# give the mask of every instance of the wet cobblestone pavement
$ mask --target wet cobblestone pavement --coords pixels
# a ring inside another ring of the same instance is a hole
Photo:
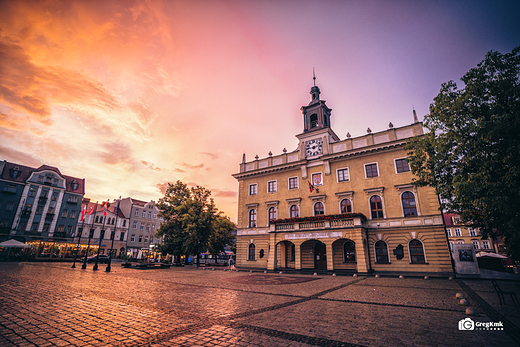
[[[319,276],[288,274],[263,274],[245,272],[209,271],[193,268],[178,268],[147,270],[126,269],[114,264],[110,273],[106,273],[103,266],[95,273],[90,265],[86,270],[72,269],[68,263],[0,263],[0,346],[308,346],[516,346],[520,344],[520,313],[506,297],[506,306],[501,306],[489,280],[463,280],[371,277]],[[459,330],[458,322],[468,317],[456,298],[460,291],[480,313],[470,317],[476,322],[504,322],[504,330]],[[498,281],[503,290],[518,290],[518,282]]]

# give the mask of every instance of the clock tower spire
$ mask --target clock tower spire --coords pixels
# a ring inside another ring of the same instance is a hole
[[[330,120],[332,109],[328,108],[325,101],[320,99],[320,90],[316,83],[315,72],[313,68],[313,85],[310,90],[311,100],[307,106],[302,106],[301,110],[304,122],[304,129],[302,134],[296,135],[300,142],[301,157],[310,158],[316,158],[324,154],[328,154],[328,144],[339,141],[338,137],[332,130]]]

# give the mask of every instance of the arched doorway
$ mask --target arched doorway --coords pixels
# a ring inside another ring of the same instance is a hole
[[[318,270],[327,270],[326,248],[326,245],[320,241],[317,241],[314,245],[314,268]]]
[[[283,241],[278,243],[276,249],[277,267],[284,268],[290,268],[294,269],[296,260],[295,257],[295,244],[289,241]]]

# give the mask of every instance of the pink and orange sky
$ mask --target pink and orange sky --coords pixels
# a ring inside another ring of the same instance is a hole
[[[236,220],[238,182],[230,175],[237,172],[244,152],[248,161],[256,155],[265,158],[270,150],[275,155],[296,149],[296,136],[304,128],[299,108],[309,102],[313,67],[324,99],[332,110],[332,128],[343,139],[348,131],[353,137],[365,134],[368,127],[374,132],[385,130],[390,121],[397,127],[413,122],[412,104],[422,120],[443,82],[457,79],[483,59],[487,51],[495,50],[505,53],[520,45],[520,4],[516,1],[316,1],[299,0],[185,1],[96,1],[5,1],[0,1],[0,159],[36,167],[44,164],[56,166],[65,174],[86,179],[86,197],[99,201],[128,196],[143,200],[159,200],[166,183],[178,180],[210,189],[219,209]]]

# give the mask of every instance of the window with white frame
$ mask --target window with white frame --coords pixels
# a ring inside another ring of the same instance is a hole
[[[372,219],[384,218],[382,203],[382,199],[377,195],[375,195],[370,198],[370,203],[371,215]]]
[[[460,237],[462,236],[461,231],[461,230],[462,229],[458,228],[453,229],[455,230],[455,235],[456,237]]]
[[[349,175],[349,169],[347,168],[340,168],[342,169],[337,169],[337,182],[346,182],[350,180]]]
[[[298,177],[291,177],[288,179],[289,189],[289,190],[296,189],[300,188],[299,187],[298,181]]]
[[[368,178],[372,178],[377,177],[379,176],[378,171],[378,167],[377,163],[373,163],[369,164],[365,164],[365,177]]]
[[[249,187],[249,195],[257,195],[257,184],[250,184]]]
[[[267,189],[268,193],[272,193],[277,191],[277,181],[275,180],[273,181],[268,181],[267,184]]]
[[[348,213],[352,212],[352,208],[351,201],[348,199],[342,199],[340,203],[340,213],[345,214],[343,213]]]
[[[457,240],[457,244],[464,244],[464,241],[462,240]]]
[[[314,206],[314,215],[323,215],[324,213],[324,206],[322,202],[316,202]]]
[[[140,230],[144,230],[144,223],[140,223]]]
[[[488,240],[481,240],[482,244],[482,248],[485,249],[491,249],[490,244]]]
[[[395,164],[396,172],[398,173],[409,172],[410,170],[409,165],[405,158],[400,158],[402,159],[395,159]]]
[[[273,222],[272,221],[277,219],[277,212],[276,207],[273,207],[269,208],[269,222]]]
[[[447,228],[446,230],[447,234],[448,237],[452,237],[453,235],[452,236],[452,232],[451,228]]]
[[[256,227],[257,223],[257,213],[255,209],[251,209],[249,212],[249,228],[253,228]]]
[[[136,241],[135,240],[135,234],[132,234],[130,240],[132,242]]]
[[[417,210],[416,206],[415,197],[413,193],[409,191],[405,191],[401,196],[403,211],[403,213],[405,217],[410,216],[417,216]]]
[[[475,250],[479,249],[479,241],[477,240],[472,240],[472,242],[474,249],[477,249]]]
[[[133,229],[137,229],[137,221],[133,221]]]
[[[139,215],[139,209],[135,209],[135,216],[138,217]]]
[[[476,236],[477,234],[475,229],[474,228],[470,228],[468,229],[469,231],[469,235],[472,236]]]
[[[290,217],[293,218],[299,217],[299,207],[296,205],[291,205],[290,210]]]

